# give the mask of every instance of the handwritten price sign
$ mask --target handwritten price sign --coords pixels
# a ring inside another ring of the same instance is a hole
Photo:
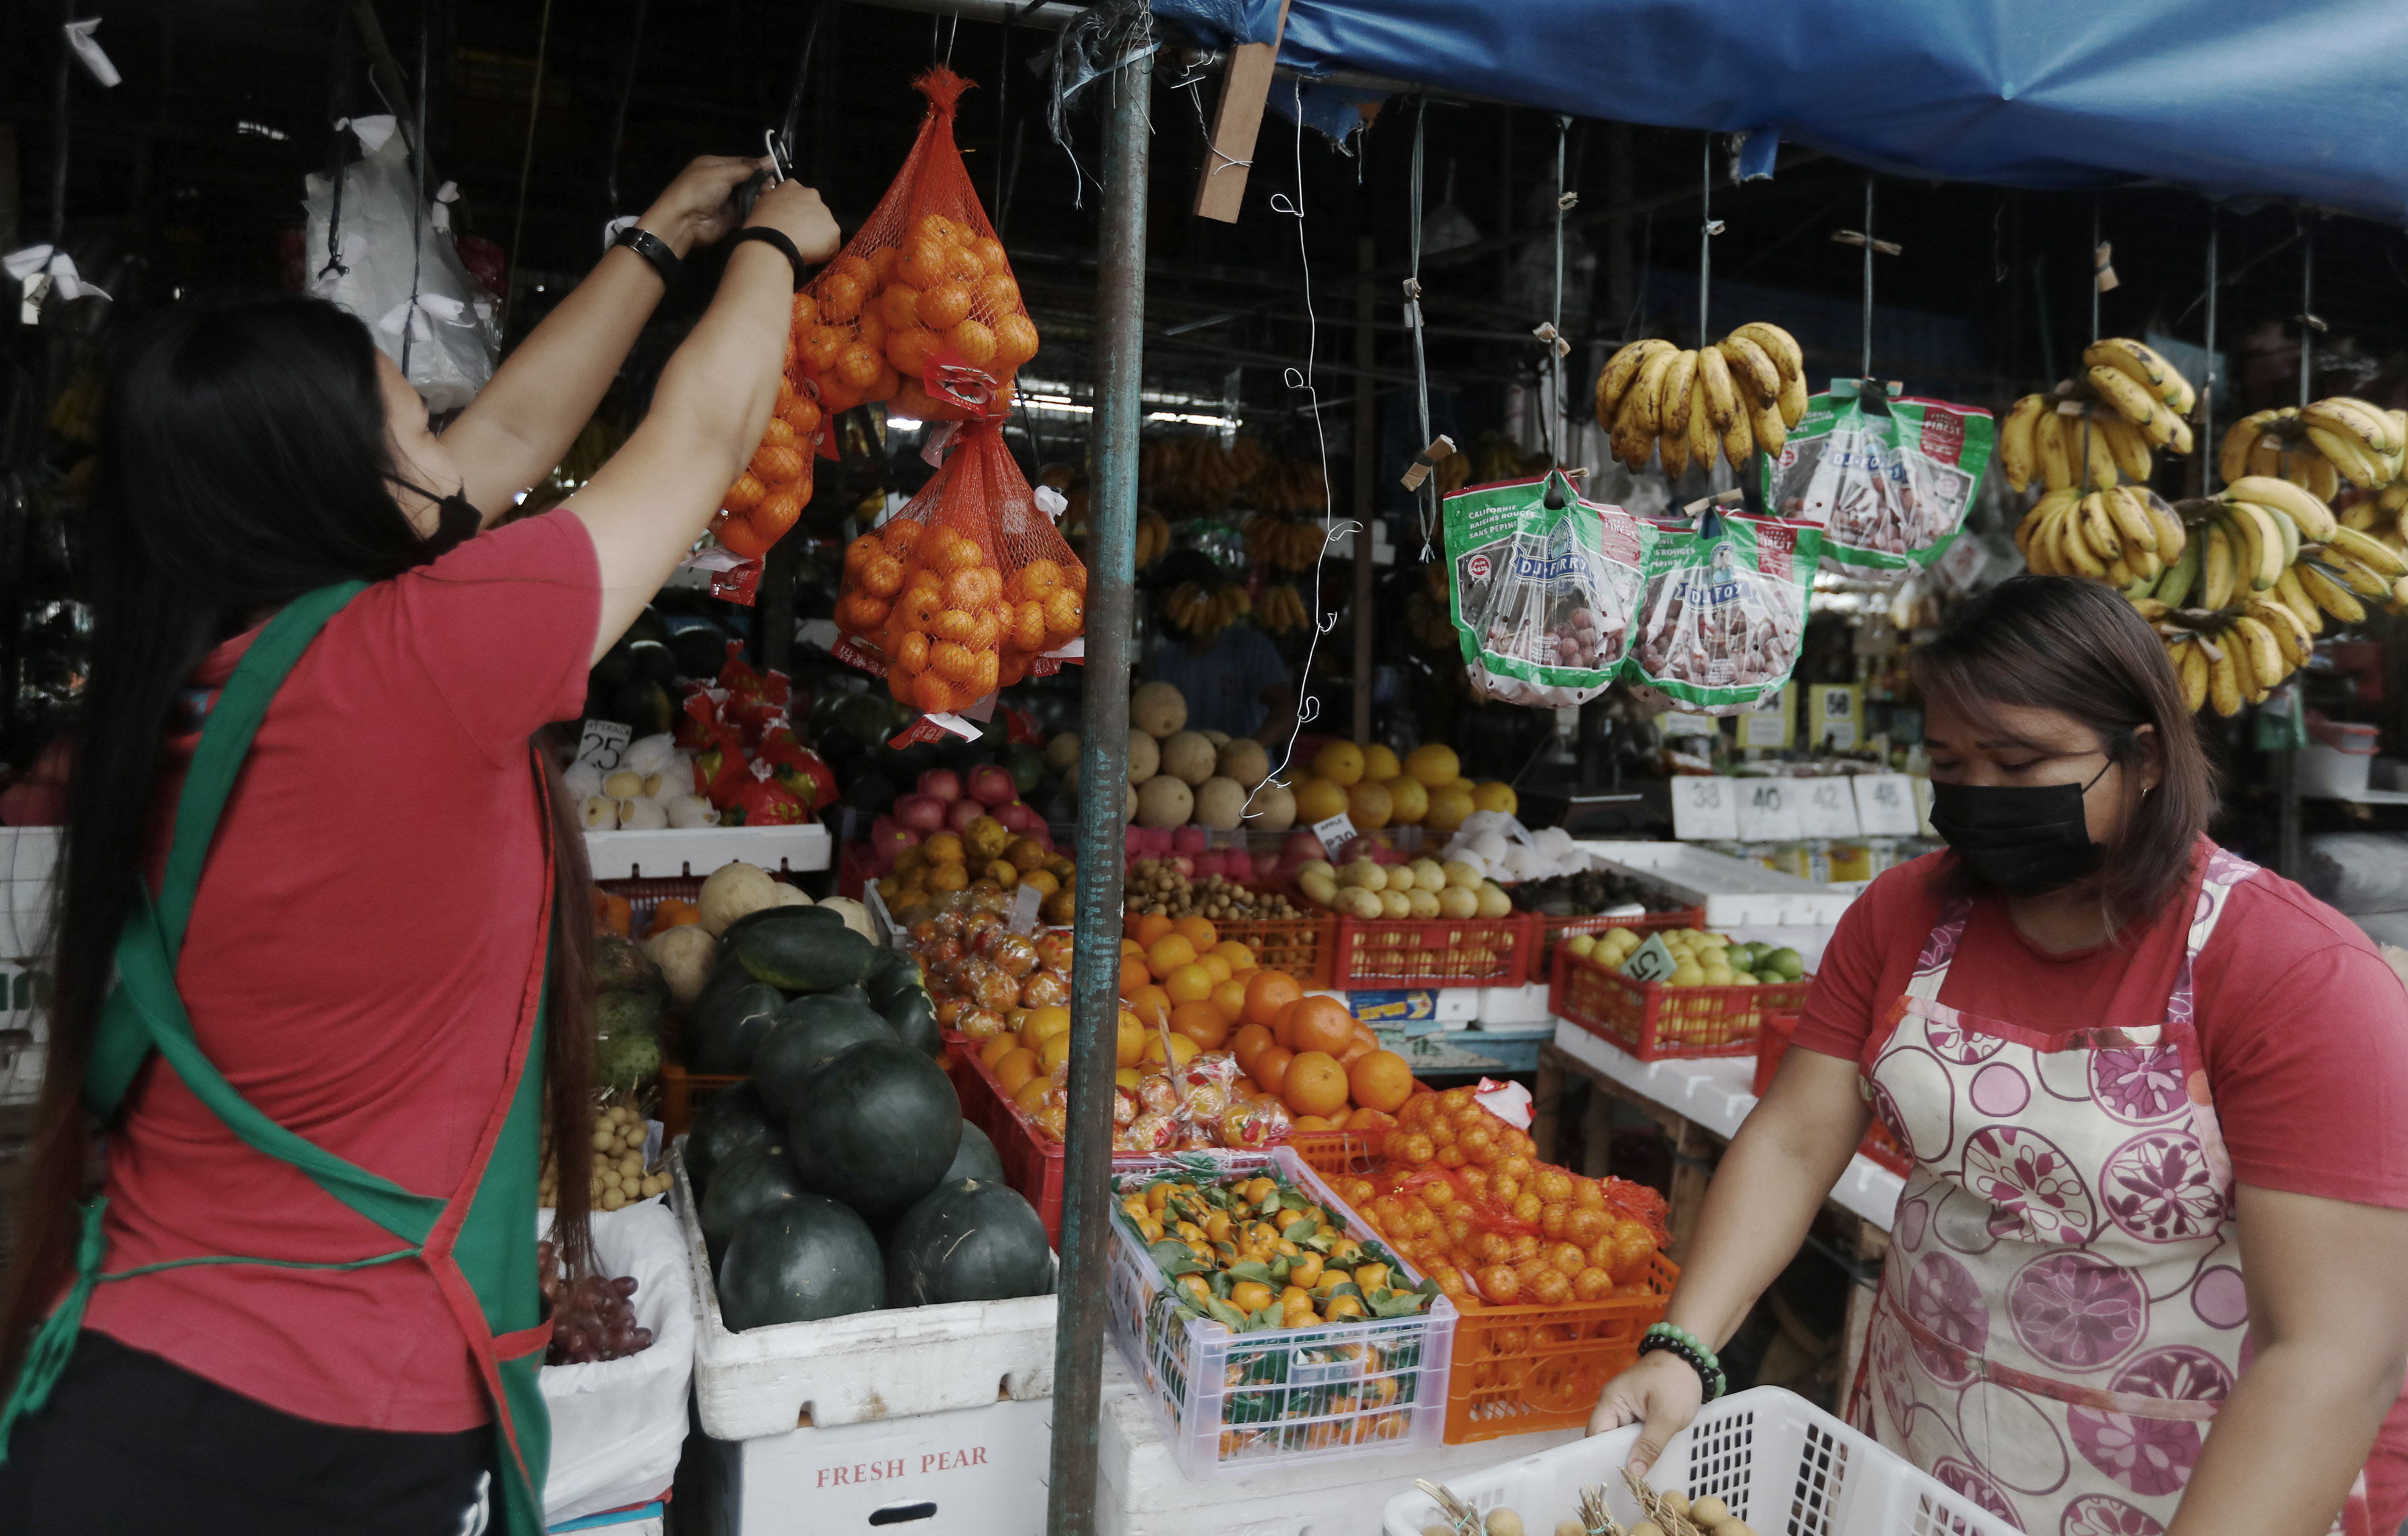
[[[1858,819],[1864,836],[1913,836],[1918,830],[1918,818],[1913,778],[1904,775],[1859,775],[1853,781]]]
[[[1682,840],[1737,840],[1740,836],[1735,781],[1720,776],[1676,776],[1670,783],[1675,836]]]

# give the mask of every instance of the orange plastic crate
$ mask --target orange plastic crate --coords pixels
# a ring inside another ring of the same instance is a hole
[[[1336,989],[1381,989],[1522,986],[1526,981],[1531,953],[1538,942],[1537,919],[1526,914],[1494,919],[1367,919],[1342,916],[1334,920],[1327,987]]]
[[[1585,1425],[1606,1382],[1637,1361],[1639,1344],[1648,1328],[1663,1320],[1680,1270],[1659,1253],[1652,1258],[1643,1282],[1648,1293],[1562,1305],[1483,1306],[1462,1310],[1455,1339],[1444,1440],[1455,1444]]]
[[[1555,953],[1563,936],[1580,933],[1601,933],[1617,927],[1643,932],[1665,929],[1703,929],[1703,907],[1691,907],[1634,917],[1608,917],[1599,916],[1564,917],[1530,914],[1539,929],[1540,942],[1532,961],[1534,974],[1549,975]]]
[[[1550,1012],[1615,1045],[1641,1061],[1750,1055],[1756,1053],[1759,1030],[1767,1012],[1800,1009],[1811,977],[1790,984],[1679,988],[1632,981],[1617,972],[1559,948],[1555,956],[1550,981]]]
[[[1758,1043],[1752,1091],[1760,1099],[1769,1088],[1780,1062],[1790,1045],[1799,1018],[1795,1012],[1775,1012],[1767,1014]],[[1880,1165],[1904,1177],[1912,1163],[1878,1117],[1872,1120],[1857,1151]]]

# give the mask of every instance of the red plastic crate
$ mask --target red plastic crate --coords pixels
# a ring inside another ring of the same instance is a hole
[[[1799,1014],[1785,1011],[1767,1014],[1759,1038],[1752,1090],[1759,1098],[1763,1097],[1792,1041],[1799,1022]],[[1911,1162],[1877,1116],[1871,1123],[1858,1150],[1860,1154],[1903,1177],[1909,1171]]]
[[[1327,987],[1337,917],[1315,917],[1286,919],[1214,921],[1218,938],[1241,943],[1249,948],[1259,967],[1282,971],[1308,987]]]
[[[1526,983],[1531,953],[1539,942],[1537,919],[1526,913],[1498,919],[1369,919],[1341,916],[1333,920],[1326,987],[1335,989],[1375,989],[1518,987]]]
[[[840,845],[838,859],[838,894],[848,899],[866,900],[864,893],[866,886],[879,876],[871,844],[866,841],[849,841]]]
[[[1601,933],[1617,927],[1643,932],[1666,929],[1704,929],[1704,908],[1691,907],[1634,917],[1610,917],[1600,916],[1563,917],[1530,914],[1539,930],[1540,941],[1532,960],[1535,974],[1550,975],[1555,951],[1563,936],[1580,933]]]
[[[1639,1060],[1744,1056],[1756,1051],[1759,1030],[1768,1012],[1800,1009],[1812,977],[1789,984],[1678,988],[1631,981],[1620,973],[1559,948],[1554,959],[1550,982],[1550,1012],[1615,1045]]]

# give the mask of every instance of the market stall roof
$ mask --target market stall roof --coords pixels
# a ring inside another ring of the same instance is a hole
[[[2240,0],[1961,0],[1943,5],[1857,0],[1291,0],[1279,61],[1304,73],[1357,72],[1578,116],[1752,135],[1748,163],[1768,166],[1774,135],[1890,174],[2059,190],[2154,182],[2187,187],[2215,200],[2289,198],[2397,224],[2408,222],[2408,7],[2391,0],[2296,0],[2278,7]],[[1154,8],[1216,48],[1273,37],[1282,0],[1154,0]],[[1306,104],[1305,120],[1321,127],[1332,120]],[[1288,91],[1273,90],[1272,105],[1293,111]]]

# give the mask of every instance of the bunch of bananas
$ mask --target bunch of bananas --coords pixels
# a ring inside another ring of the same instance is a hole
[[[1511,435],[1496,430],[1482,431],[1469,454],[1459,452],[1441,462],[1435,476],[1444,478],[1450,464],[1465,462],[1465,483],[1495,484],[1542,476],[1555,466],[1555,460],[1545,452],[1526,453]]]
[[[1204,516],[1221,511],[1254,476],[1268,454],[1257,442],[1241,437],[1237,448],[1224,448],[1217,434],[1161,437],[1146,444],[1140,454],[1140,484],[1155,502],[1185,516]]]
[[[1249,562],[1289,571],[1312,569],[1323,550],[1326,536],[1322,523],[1259,512],[1250,517],[1240,528]]]
[[[1253,612],[1256,625],[1268,633],[1282,634],[1301,631],[1310,625],[1309,613],[1297,589],[1291,583],[1282,582],[1266,587],[1259,600],[1254,604]]]
[[[1159,514],[1151,510],[1141,510],[1138,519],[1135,542],[1135,567],[1141,569],[1162,557],[1170,548],[1171,530],[1168,521]]]
[[[1326,479],[1319,463],[1301,460],[1269,460],[1250,482],[1249,492],[1255,508],[1276,514],[1318,517],[1326,515],[1330,507]]]
[[[2154,472],[2153,449],[2162,447],[2183,455],[2191,451],[2192,436],[2186,419],[2196,404],[2195,391],[2182,374],[2146,345],[2129,338],[2109,337],[2093,343],[2083,352],[2083,377],[2062,382],[2052,391],[2020,397],[1999,424],[1998,459],[2010,486],[2020,491],[2038,477],[2047,490],[2103,490],[2124,480],[2145,483]]]
[[[2408,411],[2386,411],[2354,397],[2332,397],[2308,405],[2256,412],[2233,423],[2220,445],[2219,470],[2228,482],[2250,476],[2284,477],[2329,503],[2338,498],[2343,480],[2359,488],[2382,491],[2384,509],[2396,513],[2408,506],[2408,482],[2403,482],[2403,463],[2408,462]]]
[[[2313,630],[2290,605],[2267,594],[2252,593],[2234,611],[2171,610],[2153,598],[2139,600],[2140,610],[2155,623],[2175,670],[2186,710],[2194,713],[2210,703],[2223,718],[2236,715],[2243,703],[2257,704],[2306,662],[2313,647]]]
[[[2070,488],[2048,491],[2023,518],[2014,533],[2017,548],[2035,574],[2073,576],[2109,583],[2124,590],[2148,592],[2185,554],[2190,543],[2180,517],[2149,491],[2118,485],[2084,494]]]
[[[1713,347],[1685,351],[1660,338],[1632,342],[1613,353],[1599,375],[1595,391],[1596,420],[1610,434],[1614,455],[1635,474],[1659,452],[1666,476],[1678,480],[1691,462],[1709,467],[1718,449],[1736,471],[1758,449],[1776,457],[1808,405],[1801,349],[1788,333],[1767,322],[1749,322]]]
[[[1210,639],[1228,628],[1235,620],[1252,612],[1252,603],[1243,587],[1232,583],[1210,584],[1190,581],[1181,583],[1167,599],[1166,607],[1171,625],[1197,639]]]

